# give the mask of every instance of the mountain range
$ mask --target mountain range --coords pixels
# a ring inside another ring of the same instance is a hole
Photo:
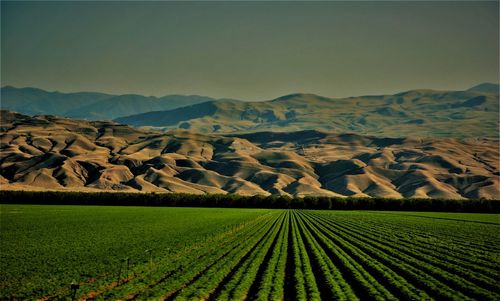
[[[283,132],[236,133],[223,135],[216,133],[201,133],[180,129],[163,132],[148,131],[109,121],[86,121],[46,115],[33,117],[2,110],[0,116],[0,183],[2,189],[94,191],[140,191],[200,193],[236,193],[244,195],[267,194],[303,196],[309,195],[402,197],[460,198],[480,198],[499,199],[500,183],[499,138],[476,138],[389,138],[314,130]],[[486,101],[478,105],[488,109],[489,96],[485,96]],[[289,102],[290,97],[275,102]],[[409,100],[401,96],[405,104]]]
[[[115,95],[93,92],[68,93],[54,92],[48,92],[41,89],[33,88],[17,88],[9,86],[1,87],[1,94],[0,108],[6,109],[29,115],[41,115],[45,114],[76,118],[91,120],[108,120],[129,115],[153,111],[164,110],[169,110],[184,106],[216,100],[210,97],[198,96],[169,95],[163,97],[145,96],[133,94],[121,95]]]
[[[136,126],[150,126],[164,129],[183,128],[205,133],[225,133],[271,131],[292,131],[317,129],[342,133],[351,133],[389,137],[454,137],[458,138],[482,136],[496,137],[498,133],[498,93],[473,89],[464,91],[413,90],[393,95],[365,96],[336,99],[310,94],[292,94],[268,101],[258,102],[243,102],[231,100],[218,100],[165,111],[149,112],[115,119],[120,123]]]
[[[322,130],[327,132],[350,133],[383,137],[451,137],[455,138],[478,137],[497,137],[499,120],[499,84],[484,83],[463,91],[412,90],[391,95],[362,96],[343,98],[331,98],[310,94],[299,93],[283,96],[272,100],[247,102],[228,99],[214,99],[209,97],[172,95],[158,98],[138,95],[112,95],[92,92],[72,93],[47,92],[39,89],[3,87],[1,91],[1,107],[24,114],[33,115],[48,114],[90,120],[114,120],[119,123],[156,130],[187,129],[201,133],[219,133],[223,134],[246,133],[265,131],[281,131]]]

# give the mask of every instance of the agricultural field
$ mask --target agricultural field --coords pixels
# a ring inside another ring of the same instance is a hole
[[[0,295],[2,299],[65,299],[178,300],[400,300],[499,300],[498,283],[500,277],[500,214],[486,214],[360,211],[269,210],[259,209],[171,208],[130,207],[2,205],[1,210],[1,262]]]

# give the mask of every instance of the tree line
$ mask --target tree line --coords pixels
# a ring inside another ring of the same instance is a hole
[[[258,195],[250,196],[245,196],[234,194],[208,194],[200,195],[180,193],[155,193],[105,192],[77,192],[45,191],[9,191],[1,190],[0,195],[0,204],[41,204],[64,205],[105,205],[128,206],[167,206],[190,207],[217,207],[240,208],[270,208],[293,209],[358,210],[386,210],[417,211],[466,212],[477,212],[500,213],[500,201],[483,199],[443,199],[409,198],[396,199],[375,197],[337,197],[317,196],[295,197],[271,195],[267,196]]]

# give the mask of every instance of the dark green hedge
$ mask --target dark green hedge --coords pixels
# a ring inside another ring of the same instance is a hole
[[[115,192],[88,192],[22,191],[0,191],[0,203],[7,204],[42,204],[95,205],[144,206],[174,206],[197,207],[221,207],[244,208],[279,208],[312,209],[359,210],[391,210],[424,211],[469,212],[479,212],[500,213],[500,201],[483,199],[463,200],[428,199],[411,199],[363,198],[315,197],[293,198],[285,196],[243,196],[232,194],[211,194],[201,195],[170,193],[137,193]]]

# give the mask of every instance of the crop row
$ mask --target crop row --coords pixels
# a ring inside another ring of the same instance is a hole
[[[95,299],[145,300],[500,300],[497,286],[500,273],[499,253],[496,248],[500,243],[495,235],[500,225],[483,223],[470,219],[456,220],[421,217],[416,216],[363,212],[336,212],[293,210],[275,210],[257,216],[244,222],[224,227],[172,254],[158,254],[155,262],[147,262],[133,267],[117,277],[104,277],[96,282],[82,285],[76,294],[80,300]],[[46,299],[61,297],[56,292]],[[460,233],[453,233],[462,228]]]

